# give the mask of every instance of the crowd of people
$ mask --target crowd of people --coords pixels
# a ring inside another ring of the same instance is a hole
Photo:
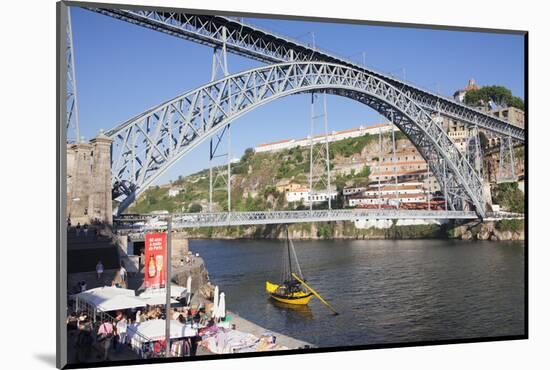
[[[69,334],[74,340],[74,344],[77,363],[92,361],[92,354],[94,347],[97,353],[95,360],[108,361],[110,351],[121,352],[124,346],[128,346],[127,337],[128,326],[129,322],[127,316],[122,313],[117,314],[114,320],[106,317],[102,320],[94,321],[84,312],[72,312],[67,319],[67,327]]]
[[[112,316],[104,315],[102,320],[93,321],[85,312],[72,312],[67,319],[67,326],[70,336],[74,338],[74,343],[77,363],[92,361],[92,352],[97,351],[95,360],[108,361],[110,352],[120,353],[124,347],[130,345],[128,334],[130,330],[136,330],[134,324],[139,324],[149,320],[166,319],[166,313],[162,305],[149,305],[142,309],[128,309],[114,312]],[[216,326],[216,321],[202,304],[198,307],[192,306],[184,306],[171,309],[169,319],[177,321],[183,325],[189,324],[197,328],[208,328]],[[201,338],[197,337],[180,339],[181,356],[194,356]],[[164,352],[163,341],[159,343],[154,343],[156,347],[151,348],[151,352]]]
[[[72,222],[70,217],[67,217],[67,232],[74,228],[77,237],[83,237],[86,239],[88,238],[88,234],[93,228],[93,235],[98,239],[100,231],[100,226],[104,224],[100,220],[96,218],[92,220],[91,225],[84,223],[83,225],[79,222],[73,226]]]

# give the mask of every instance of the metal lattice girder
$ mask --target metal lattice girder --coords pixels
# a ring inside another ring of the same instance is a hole
[[[347,221],[364,220],[423,219],[427,220],[444,219],[461,219],[466,220],[478,218],[476,213],[472,211],[453,211],[382,209],[337,209],[335,210],[299,210],[277,211],[233,212],[205,213],[185,213],[172,215],[173,229],[177,229],[201,227],[214,227],[248,225],[283,224],[312,222]],[[163,225],[159,221],[159,215],[142,215],[138,216],[132,215],[122,215],[114,219],[117,230],[137,233],[148,227],[142,223],[155,219],[155,229],[162,229]],[[138,221],[141,225],[135,225]]]
[[[113,139],[112,156],[112,179],[114,188],[120,188],[120,184],[128,184],[123,188],[130,189],[119,196],[119,213],[128,207],[130,203],[172,165],[199,144],[236,119],[259,106],[292,94],[316,91],[340,95],[363,103],[389,118],[392,111],[394,124],[409,138],[428,162],[441,185],[445,179],[450,196],[451,208],[461,210],[465,199],[481,217],[486,213],[483,201],[482,183],[477,174],[444,131],[427,112],[411,100],[409,96],[385,81],[361,71],[341,65],[316,62],[297,62],[266,66],[231,75],[186,93],[152,108],[109,131],[107,135]],[[441,165],[446,164],[446,174],[444,177]]]
[[[332,202],[330,194],[332,190],[331,185],[330,160],[328,120],[327,113],[326,94],[322,94],[322,113],[316,115],[316,109],[315,105],[319,103],[317,94],[311,93],[310,114],[309,155],[309,208],[312,209],[314,202],[313,198],[314,190],[321,190],[327,192],[327,202],[329,209],[332,208]],[[319,119],[323,119],[323,129],[322,134],[324,138],[323,142],[315,143],[314,139],[320,130],[316,130],[316,124]]]
[[[65,53],[67,69],[67,96],[66,100],[67,112],[66,120],[67,138],[68,141],[74,141],[78,142],[80,140],[79,123],[78,109],[77,92],[73,42],[72,33],[72,25],[70,13],[70,7],[67,7],[66,47]]]
[[[524,130],[492,115],[472,108],[427,90],[376,71],[331,52],[292,39],[231,18],[213,15],[183,13],[171,11],[110,9],[89,8],[90,10],[157,31],[165,33],[213,47],[220,47],[225,43],[228,51],[233,53],[269,63],[276,63],[294,61],[320,61],[334,63],[354,68],[365,72],[389,83],[407,93],[410,99],[429,112],[435,112],[439,109],[439,114],[459,120],[473,126],[477,124],[480,129],[502,135],[510,135],[514,140],[523,142],[525,138]],[[223,29],[227,30],[226,36]]]
[[[497,176],[497,183],[509,182],[513,182],[517,181],[517,178],[515,170],[514,151],[513,143],[511,137],[502,137],[500,140],[499,163],[498,171]]]

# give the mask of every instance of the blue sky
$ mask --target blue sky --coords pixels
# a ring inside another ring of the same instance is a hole
[[[210,81],[212,49],[195,43],[166,35],[79,8],[71,8],[81,135],[88,139],[94,137],[101,128],[107,130],[150,107]],[[362,63],[362,52],[366,52],[366,65],[380,71],[394,74],[415,84],[449,96],[466,84],[469,78],[475,78],[479,85],[504,85],[515,95],[523,98],[524,84],[523,36],[483,33],[324,23],[246,18],[245,21],[311,43],[309,32],[314,32],[316,45]],[[304,94],[285,98],[263,106],[242,117],[232,125],[232,145],[234,157],[239,157],[245,149],[260,143],[292,137],[303,137],[309,134],[309,97]],[[382,122],[383,118],[367,106],[339,97],[327,96],[329,130],[337,130]],[[208,166],[208,148],[206,142],[177,163],[160,178],[159,183],[165,183],[182,175],[190,174]],[[262,64],[230,54],[228,60],[230,74]]]

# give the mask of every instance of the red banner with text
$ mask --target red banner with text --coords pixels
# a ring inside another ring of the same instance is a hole
[[[145,262],[144,277],[145,287],[161,287],[165,286],[166,280],[166,272],[165,262],[166,264],[167,237],[166,233],[149,233],[145,235]]]

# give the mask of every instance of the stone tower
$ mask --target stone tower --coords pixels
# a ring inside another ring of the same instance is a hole
[[[71,219],[72,223],[90,224],[93,220],[98,220],[112,225],[111,165],[111,139],[101,132],[98,136],[89,142],[79,142],[67,146],[67,214]]]

